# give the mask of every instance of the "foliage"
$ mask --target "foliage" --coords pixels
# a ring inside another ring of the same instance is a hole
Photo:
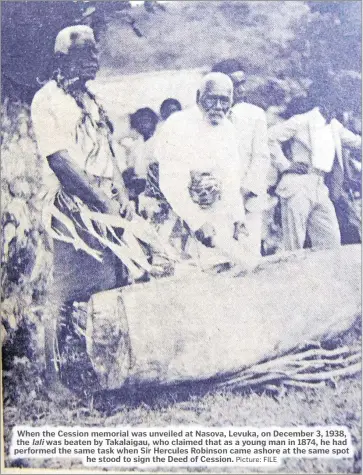
[[[168,5],[166,10],[150,17],[140,9],[134,15],[144,36],[141,40],[133,36],[127,35],[125,30],[115,18],[110,22],[108,33],[101,48],[103,52],[102,63],[104,67],[133,73],[147,70],[192,68],[204,66],[211,67],[213,63],[227,57],[239,57],[250,74],[258,73],[267,75],[279,73],[284,66],[280,60],[282,51],[294,37],[294,26],[310,11],[305,3],[297,2],[290,4],[283,2],[275,3],[273,10],[268,2],[187,2],[181,1],[175,6]],[[189,46],[193,37],[193,49]]]
[[[361,10],[360,2],[353,1],[348,3],[330,2],[324,5],[319,2],[312,2],[310,6],[311,10],[309,14],[302,18],[295,30],[295,36],[288,49],[293,52],[293,59],[290,65],[291,69],[285,72],[290,75],[298,75],[305,77],[314,82],[322,81],[335,82],[336,93],[340,100],[340,105],[347,110],[352,106],[352,100],[355,101],[354,110],[359,113],[359,106],[361,99],[360,87],[361,55],[361,28],[360,24]],[[347,85],[353,81],[354,91],[348,89]],[[357,84],[354,83],[354,75],[357,80]]]
[[[148,70],[184,68],[209,67],[222,58],[236,57],[241,60],[249,74],[270,75],[281,77],[312,76],[319,64],[320,71],[324,68],[338,70],[342,69],[360,71],[360,2],[328,2],[323,9],[320,3],[294,2],[276,2],[272,5],[267,2],[224,1],[220,2],[180,2],[175,6],[168,5],[167,10],[151,17],[140,9],[135,9],[135,17],[145,37],[140,40],[131,35],[127,35],[125,29],[115,17],[110,21],[108,33],[102,45],[104,67],[132,73]],[[193,49],[189,46],[192,37]]]
[[[29,108],[18,102],[13,102],[6,100],[2,107],[2,196],[2,214],[1,218],[2,232],[2,247],[1,251],[2,277],[3,324],[8,325],[7,331],[17,328],[16,322],[9,327],[9,321],[6,316],[11,314],[13,319],[21,318],[22,309],[28,308],[30,301],[38,302],[44,292],[45,281],[47,277],[47,267],[49,263],[48,254],[42,245],[42,229],[40,223],[40,215],[37,203],[37,196],[40,190],[42,178],[40,173],[41,169],[32,131],[29,114]]]
[[[86,24],[91,26],[95,32],[96,39],[100,39],[104,33],[110,17],[117,16],[119,22],[132,28],[138,33],[135,21],[129,13],[131,6],[129,1],[97,2],[72,2],[62,1],[44,3],[35,1],[25,2],[3,2],[2,9],[2,40],[1,44],[2,62],[2,97],[8,97],[30,103],[35,91],[41,86],[41,82],[49,78],[51,71],[54,41],[58,32],[63,28],[75,24]]]

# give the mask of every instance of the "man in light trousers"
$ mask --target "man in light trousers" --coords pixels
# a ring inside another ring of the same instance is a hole
[[[325,249],[340,246],[341,240],[339,227],[334,206],[329,195],[329,190],[325,183],[326,177],[333,169],[339,170],[343,175],[345,166],[343,161],[342,146],[357,148],[361,147],[361,138],[344,127],[334,116],[335,109],[333,101],[334,91],[324,91],[317,89],[317,93],[311,93],[312,107],[308,112],[294,116],[284,122],[274,126],[269,129],[270,148],[274,165],[280,173],[281,177],[276,190],[281,202],[282,224],[284,248],[291,251],[303,248],[308,235],[313,248]],[[280,144],[291,139],[292,159],[288,160],[281,151]]]

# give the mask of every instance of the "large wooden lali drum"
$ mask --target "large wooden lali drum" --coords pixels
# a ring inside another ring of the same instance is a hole
[[[95,294],[90,301],[87,326],[87,349],[103,389],[118,388],[125,384],[156,383],[165,384],[190,380],[197,381],[240,370],[267,358],[282,354],[308,341],[330,338],[348,329],[359,315],[361,299],[360,282],[360,246],[346,246],[336,250],[318,251],[305,250],[292,254],[265,260],[254,272],[242,277],[232,277],[227,274],[209,275],[199,271]]]

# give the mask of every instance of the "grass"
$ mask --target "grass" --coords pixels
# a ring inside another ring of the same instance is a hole
[[[328,385],[324,388],[314,389],[280,391],[248,392],[215,391],[196,387],[191,390],[169,390],[139,393],[137,398],[120,392],[97,395],[91,404],[74,397],[63,402],[45,398],[32,405],[32,411],[24,405],[16,407],[7,406],[4,413],[5,425],[8,430],[5,436],[5,447],[8,452],[12,427],[18,424],[37,426],[49,425],[53,426],[68,425],[110,427],[114,426],[153,427],[162,426],[195,425],[207,427],[230,426],[239,427],[252,426],[261,428],[272,426],[283,427],[305,425],[340,425],[347,426],[351,433],[355,451],[354,459],[285,459],[277,472],[282,473],[361,473],[361,380],[351,378],[338,381],[335,387]],[[86,469],[79,460],[23,459],[10,462],[12,466],[19,466],[37,469]],[[217,473],[249,473],[252,469],[240,467],[233,468],[221,467]],[[206,468],[198,471],[212,472],[212,468]],[[188,472],[187,468],[179,471]],[[255,472],[262,472],[256,468]]]

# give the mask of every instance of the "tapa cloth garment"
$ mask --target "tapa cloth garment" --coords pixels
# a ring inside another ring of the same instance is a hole
[[[307,342],[335,336],[351,327],[359,311],[361,302],[360,277],[360,246],[345,246],[336,250],[326,251],[302,251],[282,257],[280,262],[270,263],[267,257],[258,272],[239,278],[232,278],[222,274],[213,276],[200,272],[191,273],[92,295],[87,324],[87,346],[97,374],[104,389],[116,389],[122,385],[146,383],[172,384],[176,382],[201,380],[218,376],[222,377],[266,359],[272,358]]]

